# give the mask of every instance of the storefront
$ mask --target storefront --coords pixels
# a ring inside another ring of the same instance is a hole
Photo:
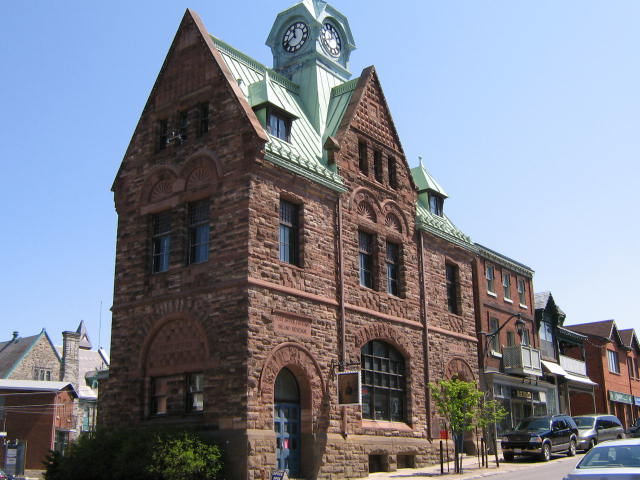
[[[633,423],[634,417],[633,409],[636,403],[633,395],[609,390],[609,413],[617,416],[623,424],[626,430]]]
[[[509,414],[497,426],[498,435],[509,430],[526,417],[558,413],[557,408],[557,386],[546,382],[533,380],[527,384],[523,379],[495,374],[490,379],[494,397]]]

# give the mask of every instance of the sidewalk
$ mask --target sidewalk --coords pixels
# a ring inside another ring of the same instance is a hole
[[[465,456],[462,461],[463,466],[461,474],[453,474],[453,462],[450,462],[450,473],[447,473],[447,466],[445,462],[444,467],[444,475],[440,475],[440,465],[438,464],[420,468],[414,468],[400,469],[394,472],[381,472],[373,473],[368,476],[368,480],[398,480],[407,479],[430,478],[446,480],[468,480],[486,477],[499,474],[534,468],[541,463],[525,459],[514,462],[506,463],[501,460],[499,468],[495,465],[495,457],[489,457],[489,468],[478,468],[478,458],[473,456]],[[552,460],[556,462],[572,461],[573,457],[563,457]]]

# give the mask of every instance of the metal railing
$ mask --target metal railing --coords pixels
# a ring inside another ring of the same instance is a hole
[[[539,350],[528,346],[519,345],[503,347],[503,365],[505,373],[514,373],[516,374],[542,376],[542,368]]]

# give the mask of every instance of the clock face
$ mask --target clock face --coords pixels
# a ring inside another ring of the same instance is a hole
[[[308,37],[309,31],[308,26],[304,22],[298,21],[289,26],[285,32],[282,41],[282,45],[285,50],[290,53],[298,51],[305,43]]]
[[[340,55],[341,47],[341,40],[338,32],[336,28],[330,23],[325,23],[322,30],[321,37],[322,44],[325,50],[332,56],[337,57]]]

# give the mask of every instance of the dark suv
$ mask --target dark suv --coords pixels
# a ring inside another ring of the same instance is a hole
[[[512,461],[515,455],[534,455],[545,461],[550,460],[552,452],[566,452],[570,457],[576,454],[578,431],[577,425],[571,417],[566,415],[547,416],[531,417],[523,420],[510,432],[503,435],[501,443],[505,461]]]

